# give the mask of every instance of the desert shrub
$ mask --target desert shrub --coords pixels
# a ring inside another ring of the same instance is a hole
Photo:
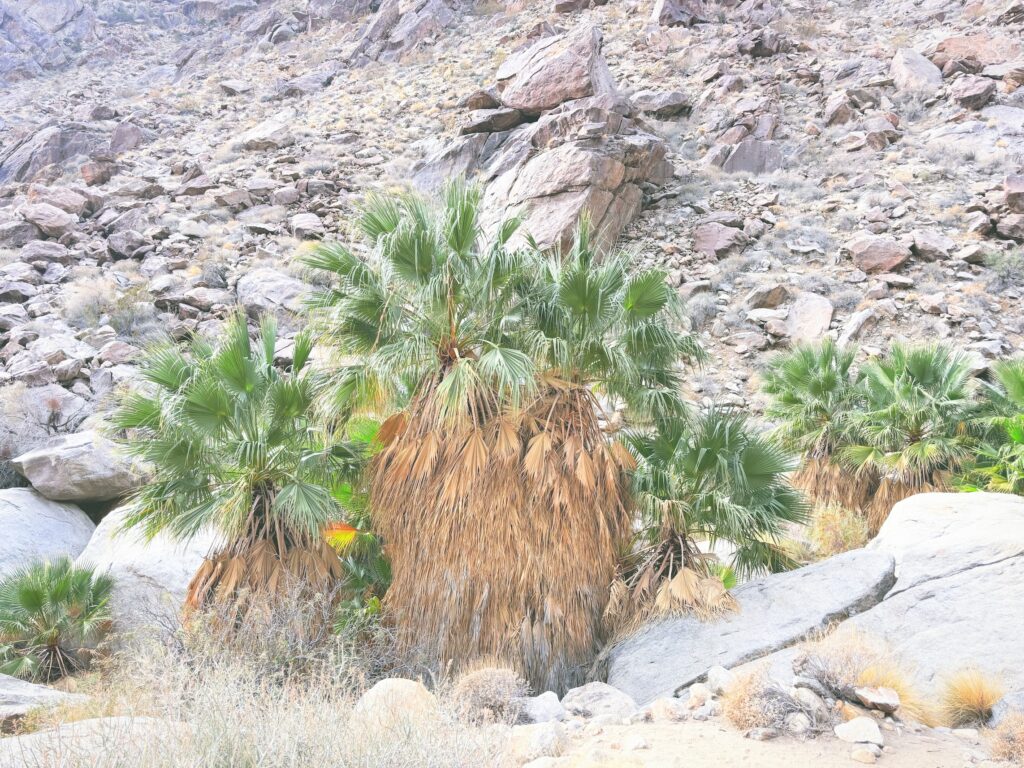
[[[513,724],[519,719],[528,689],[524,680],[515,670],[505,667],[486,667],[464,674],[457,680],[453,688],[452,697],[459,711],[471,722],[482,723],[500,722]]]
[[[912,669],[893,653],[886,644],[864,634],[855,632],[843,632],[827,635],[807,643],[794,663],[794,670],[802,675],[817,680],[835,698],[858,702],[853,692],[856,687],[885,687],[896,691],[900,699],[899,717],[929,725],[936,724],[937,718],[931,707],[916,688]]]
[[[91,569],[76,567],[68,557],[53,561],[28,565],[0,580],[0,673],[31,680],[52,681],[80,670],[85,664],[81,651],[86,644],[97,639],[107,631],[110,621],[108,602],[113,585],[112,579],[104,575],[95,575]]]
[[[862,547],[868,542],[868,525],[863,515],[836,505],[831,505],[818,508],[814,511],[810,528],[810,537],[818,556],[826,557]]]
[[[1017,288],[1024,283],[1024,250],[1015,249],[1007,252],[996,252],[988,254],[985,260],[985,265],[993,272],[988,284],[988,289],[1000,291],[1010,288]]]
[[[155,305],[143,284],[126,289],[119,289],[112,281],[101,278],[83,278],[75,282],[65,291],[63,316],[70,325],[84,329],[109,324],[121,339],[128,341],[144,341],[158,338],[163,330],[157,320]]]
[[[993,707],[1003,697],[1004,689],[997,680],[977,669],[966,669],[953,674],[944,682],[942,698],[942,711],[945,721],[952,727],[982,726],[991,716]]]
[[[786,689],[769,679],[762,671],[740,678],[723,694],[721,701],[723,714],[736,727],[745,730],[756,728],[784,728],[788,716],[801,712],[809,717],[812,727],[820,727],[826,724],[817,720],[817,713],[805,704],[792,696]]]
[[[354,768],[385,766],[400,768],[487,768],[497,764],[504,737],[501,728],[472,726],[458,719],[451,701],[441,697],[438,717],[411,717],[398,728],[370,728],[352,710],[357,699],[377,678],[369,671],[386,666],[386,661],[376,656],[379,644],[366,644],[350,636],[318,635],[298,645],[287,636],[297,622],[306,623],[325,608],[323,603],[280,602],[262,607],[265,620],[250,620],[241,632],[224,635],[218,626],[222,616],[215,612],[193,617],[172,642],[145,642],[109,659],[102,684],[90,688],[90,704],[76,711],[79,717],[118,716],[139,727],[110,731],[100,743],[62,739],[61,753],[25,763],[32,768],[58,764],[67,768],[194,768],[198,766],[243,766],[247,768],[289,768],[318,765]],[[282,650],[304,662],[280,664]],[[59,714],[75,717],[76,712],[65,707]]]
[[[705,326],[710,320],[717,316],[719,310],[715,295],[706,293],[698,293],[690,298],[685,305],[686,316],[689,318],[691,325],[694,330],[699,330]]]
[[[989,739],[992,756],[998,760],[1004,760],[1024,764],[1024,713],[1009,713],[992,733]]]

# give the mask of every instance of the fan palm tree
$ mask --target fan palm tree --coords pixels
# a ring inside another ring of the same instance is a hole
[[[517,665],[538,689],[563,689],[579,680],[599,641],[600,622],[627,521],[626,451],[612,447],[603,433],[598,395],[628,398],[649,414],[660,413],[658,398],[682,410],[668,393],[678,374],[656,366],[675,352],[653,348],[660,337],[652,326],[669,298],[665,287],[643,291],[621,271],[597,269],[585,237],[574,250],[577,268],[565,268],[531,250],[507,247],[517,222],[504,223],[489,242],[480,233],[477,190],[451,183],[437,210],[411,197],[371,200],[359,223],[370,247],[365,259],[336,244],[322,245],[306,262],[329,275],[333,284],[313,301],[314,325],[344,360],[327,398],[339,416],[365,411],[386,417],[379,436],[383,446],[371,465],[370,510],[392,565],[393,580],[385,601],[403,643],[437,666],[484,656],[504,658]],[[584,264],[595,268],[593,282],[583,279]],[[646,383],[644,391],[634,391],[629,383]]]
[[[962,488],[1024,495],[1024,358],[996,362],[992,368],[993,381],[984,383],[977,425],[983,436],[974,459],[961,484]]]
[[[971,432],[972,421],[976,413],[975,382],[966,357],[941,345],[910,347],[897,344],[882,358],[868,362],[861,368],[864,409],[853,413],[850,419],[850,443],[841,450],[842,461],[859,476],[878,477],[879,482],[868,509],[869,527],[876,532],[896,502],[916,493],[948,489],[952,473],[959,471],[972,456],[975,442]]]
[[[850,509],[860,509],[868,502],[872,491],[872,482],[866,477],[855,479],[835,460],[838,451],[846,442],[850,414],[860,406],[861,396],[853,369],[856,350],[851,347],[841,347],[828,337],[819,344],[799,346],[772,359],[763,375],[763,390],[771,397],[765,415],[780,422],[774,433],[783,447],[800,455],[802,462],[792,478],[793,485],[804,490],[816,504],[837,505]]]
[[[296,337],[290,372],[275,368],[276,326],[270,317],[263,318],[256,340],[251,340],[244,314],[235,314],[229,321],[216,348],[197,338],[186,352],[170,344],[150,350],[139,369],[147,387],[125,394],[112,418],[114,426],[129,433],[123,444],[127,452],[153,467],[153,478],[132,496],[126,526],[139,526],[149,536],[165,531],[182,540],[211,528],[221,534],[224,544],[209,556],[189,585],[187,606],[198,609],[213,600],[243,604],[260,593],[272,596],[295,586],[330,593],[342,572],[339,556],[322,535],[330,522],[344,518],[345,511],[335,493],[337,484],[361,468],[360,446],[333,439],[310,418],[315,386],[314,376],[306,367],[312,345],[307,336]]]
[[[54,561],[31,564],[0,580],[0,673],[30,680],[49,682],[68,675],[83,668],[79,652],[83,645],[96,640],[108,629],[110,622],[109,600],[114,581],[107,575],[95,575],[91,569],[76,567],[69,558],[64,557]]]
[[[787,525],[805,522],[809,509],[801,493],[792,487],[787,477],[797,462],[773,440],[756,433],[742,413],[714,407],[686,423],[674,423],[656,433],[633,433],[628,441],[638,466],[633,482],[639,521],[635,546],[625,565],[622,615],[634,618],[685,610],[712,612],[731,605],[718,575],[721,565],[713,550],[722,542],[734,551],[727,566],[741,578],[789,569],[797,565],[780,546]]]

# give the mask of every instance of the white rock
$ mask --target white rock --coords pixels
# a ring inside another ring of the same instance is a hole
[[[390,733],[399,734],[411,726],[428,725],[439,718],[439,709],[435,696],[420,682],[401,678],[389,678],[380,681],[362,695],[355,705],[349,723],[349,728],[368,729],[386,734]]]
[[[941,71],[934,64],[921,54],[911,49],[903,48],[898,50],[890,65],[890,74],[898,90],[920,92],[933,95],[941,86],[943,81]]]
[[[49,501],[34,490],[26,488],[0,489],[0,578],[34,561],[54,559],[61,556],[76,557],[85,549],[96,527],[83,511],[76,506]]]
[[[116,631],[122,633],[141,631],[162,631],[178,614],[189,584],[205,558],[216,546],[218,539],[213,533],[203,533],[187,543],[176,541],[164,532],[149,540],[137,529],[123,530],[127,508],[117,508],[104,518],[76,562],[110,574],[115,580],[111,601]]]
[[[839,739],[851,743],[868,743],[880,746],[884,745],[884,740],[876,721],[869,717],[861,716],[833,727],[835,734]]]
[[[94,431],[90,430],[67,436],[48,446],[30,451],[12,460],[12,466],[45,497],[57,501],[91,502],[104,501],[121,497],[143,482],[143,472],[118,453],[115,445]]]
[[[580,687],[572,689],[566,693],[561,702],[564,708],[572,714],[587,717],[596,717],[602,715],[610,715],[621,720],[628,718],[639,709],[633,697],[605,683],[599,682],[592,682]]]
[[[532,723],[539,723],[553,721],[561,721],[567,717],[566,709],[562,705],[554,691],[547,691],[537,696],[527,697],[524,701],[522,712],[524,719]]]

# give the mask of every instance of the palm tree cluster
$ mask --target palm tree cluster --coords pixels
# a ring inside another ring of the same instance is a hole
[[[979,380],[966,355],[939,344],[919,346],[894,345],[888,353],[854,368],[856,350],[827,341],[815,346],[801,346],[772,360],[764,375],[764,391],[772,398],[766,415],[780,422],[775,433],[783,446],[800,454],[803,462],[793,481],[821,505],[838,505],[865,513],[872,531],[877,531],[895,503],[916,493],[969,486],[1013,492],[1021,487],[1015,473],[1022,469],[1019,442],[1024,411],[1024,368],[1019,361],[1000,362],[992,368],[992,382]]]
[[[109,576],[94,574],[91,569],[76,567],[69,558],[63,557],[51,562],[30,564],[0,580],[0,673],[31,680],[50,682],[77,671],[83,667],[81,649],[104,634],[110,622],[109,601],[113,583]]]
[[[743,576],[789,566],[778,545],[785,525],[803,519],[804,502],[785,481],[793,463],[775,442],[757,435],[741,416],[725,410],[693,415],[680,394],[688,366],[701,362],[704,352],[684,328],[675,293],[659,270],[635,270],[626,255],[597,253],[585,219],[565,252],[543,252],[509,220],[487,235],[480,222],[478,190],[453,182],[436,206],[411,196],[369,198],[357,223],[362,242],[353,248],[327,241],[302,257],[318,290],[307,302],[308,329],[295,340],[290,362],[280,363],[275,326],[265,319],[253,339],[244,316],[231,317],[221,343],[155,347],[142,364],[143,387],[124,396],[112,422],[131,453],[154,467],[154,479],[134,496],[129,524],[186,538],[210,527],[222,533],[223,546],[210,556],[188,590],[191,608],[222,600],[244,609],[246,601],[296,579],[314,592],[340,590],[341,621],[379,611],[393,625],[401,654],[440,669],[482,658],[511,663],[538,690],[563,690],[579,683],[620,617],[727,604],[719,560],[700,547],[731,545],[731,565]],[[309,366],[314,338],[326,354]]]
[[[602,618],[621,549],[629,537],[631,455],[620,442],[608,439],[624,415],[650,426],[682,418],[686,410],[679,394],[683,363],[701,354],[691,337],[672,328],[673,295],[660,272],[630,274],[625,257],[597,258],[584,222],[569,253],[545,255],[535,248],[510,248],[517,221],[503,223],[490,243],[481,236],[477,190],[453,183],[437,211],[412,197],[370,200],[359,224],[369,247],[366,259],[337,244],[323,245],[306,259],[306,265],[329,277],[331,286],[313,299],[313,327],[342,360],[326,398],[338,418],[366,412],[384,419],[379,436],[382,448],[370,465],[370,503],[375,527],[385,541],[394,576],[385,600],[406,645],[437,665],[482,656],[513,659],[535,686],[560,690],[578,681],[602,640]]]

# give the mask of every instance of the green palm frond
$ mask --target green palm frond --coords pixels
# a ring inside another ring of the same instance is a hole
[[[83,665],[78,652],[83,646],[100,638],[109,627],[111,618],[109,603],[114,581],[107,575],[96,575],[91,569],[76,567],[69,558],[63,557],[54,561],[30,564],[0,580],[0,673],[33,680],[48,682],[76,671]]]

